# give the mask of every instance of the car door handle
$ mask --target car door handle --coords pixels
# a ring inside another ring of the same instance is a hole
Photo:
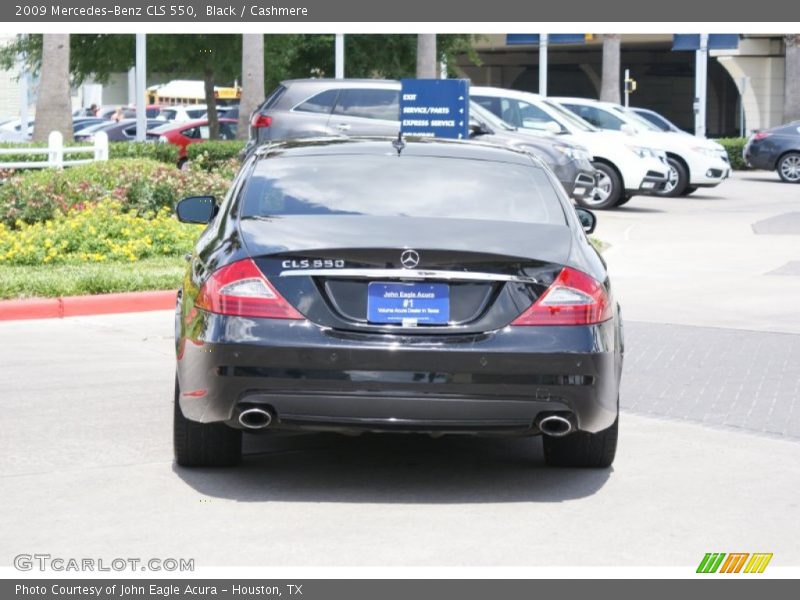
[[[337,129],[338,129],[341,131],[346,131],[350,129],[351,127],[349,124],[341,123],[337,125]]]

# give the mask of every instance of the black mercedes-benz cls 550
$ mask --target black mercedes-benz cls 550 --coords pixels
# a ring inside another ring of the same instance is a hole
[[[543,434],[546,463],[561,466],[608,467],[614,459],[618,432],[618,395],[623,356],[622,324],[603,261],[586,236],[594,228],[594,214],[574,208],[556,179],[541,161],[524,152],[475,142],[341,138],[287,142],[262,148],[247,159],[224,200],[202,197],[185,198],[176,207],[180,221],[208,224],[195,246],[176,310],[177,368],[174,417],[176,463],[185,466],[234,465],[241,457],[242,433],[281,430],[532,435]]]

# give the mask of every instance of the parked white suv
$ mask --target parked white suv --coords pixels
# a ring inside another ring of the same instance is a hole
[[[658,193],[665,196],[679,196],[691,194],[700,187],[715,187],[730,176],[731,169],[726,151],[720,144],[711,140],[694,136],[685,132],[664,132],[629,108],[617,104],[581,98],[552,98],[557,102],[594,126],[607,130],[621,131],[628,134],[639,142],[661,148],[666,152],[670,170],[668,184]]]
[[[593,194],[582,199],[578,203],[590,208],[601,209],[625,204],[633,195],[655,193],[665,186],[668,179],[669,169],[664,152],[623,133],[604,131],[593,126],[551,100],[532,93],[489,87],[472,86],[469,93],[472,99],[510,124],[519,128],[551,132],[586,147],[593,158],[593,164],[599,173],[597,186]]]
[[[207,112],[207,104],[193,104],[191,105],[177,105],[163,106],[157,118],[159,120],[180,123],[186,122],[202,118]]]

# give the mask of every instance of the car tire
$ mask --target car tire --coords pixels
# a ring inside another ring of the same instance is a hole
[[[544,436],[543,440],[545,461],[547,465],[557,467],[606,468],[612,465],[616,452],[618,437],[618,417],[612,426],[597,433],[577,432],[561,437]]]
[[[618,201],[617,202],[615,206],[621,206],[627,203],[631,200],[632,196],[628,195],[622,195]]]
[[[623,195],[622,184],[621,178],[613,167],[601,162],[593,162],[592,164],[598,173],[598,181],[594,189],[584,197],[577,201],[581,206],[591,209],[604,209],[614,207]]]
[[[693,186],[689,186],[684,190],[683,195],[686,196],[690,195],[697,191],[700,188]]]
[[[173,433],[175,462],[179,465],[185,467],[215,467],[234,466],[240,462],[242,451],[242,432],[227,426],[223,423],[201,423],[189,420],[183,414],[180,407],[179,398],[180,394],[179,385],[176,377],[175,388]]]
[[[668,157],[667,160],[670,170],[666,186],[661,190],[656,194],[663,197],[675,197],[684,195],[689,185],[689,175],[687,170],[683,163],[672,157]]]
[[[777,171],[780,177],[784,182],[791,183],[800,183],[800,153],[796,152],[789,152],[781,157],[777,164]]]

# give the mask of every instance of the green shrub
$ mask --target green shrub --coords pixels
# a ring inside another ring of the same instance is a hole
[[[128,158],[147,158],[172,165],[177,165],[179,148],[177,146],[167,143],[139,142],[111,142],[109,145],[109,159]]]
[[[50,219],[71,209],[82,209],[108,198],[121,202],[125,210],[134,210],[138,215],[166,206],[170,208],[183,197],[193,195],[212,195],[222,198],[227,191],[231,180],[218,174],[200,171],[183,171],[169,165],[148,159],[115,159],[62,169],[48,169],[28,171],[16,175],[0,187],[0,222],[15,228],[17,221],[33,223]]]
[[[734,170],[744,170],[748,168],[743,158],[742,153],[748,138],[723,138],[715,140],[719,143],[726,149],[731,165]]]
[[[109,158],[113,159],[120,158],[147,158],[172,165],[176,165],[178,160],[178,147],[171,144],[165,143],[139,142],[109,142]],[[47,154],[14,154],[12,155],[0,155],[0,163],[13,162],[35,162],[47,160]],[[46,148],[48,144],[40,142],[35,143],[5,142],[0,144],[1,149],[11,149]],[[89,159],[93,157],[93,150],[87,147],[85,152],[66,154],[65,160]],[[87,146],[86,142],[79,143],[69,142],[66,147]]]
[[[239,154],[244,148],[247,142],[239,140],[233,141],[211,141],[189,145],[187,149],[189,161],[195,165],[207,171],[212,171],[231,162],[233,160],[239,161]]]

